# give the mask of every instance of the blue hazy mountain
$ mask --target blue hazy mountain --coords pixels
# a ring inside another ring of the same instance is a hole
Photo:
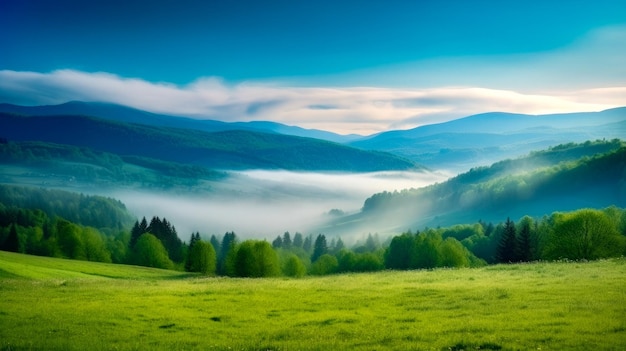
[[[76,115],[28,116],[5,113],[0,113],[0,137],[12,141],[37,141],[82,147],[123,156],[137,156],[172,162],[197,165],[212,169],[232,170],[253,169],[276,169],[316,171],[373,172],[371,171],[421,169],[413,162],[388,153],[362,150],[341,144],[317,139],[248,130],[227,130],[215,132],[158,126],[151,126]]]
[[[534,150],[538,150],[563,143],[600,139],[626,138],[626,107],[597,112],[541,115],[536,116],[530,115],[503,113],[488,113],[471,116],[443,123],[423,126],[414,129],[389,131],[351,142],[349,145],[368,150],[377,150],[389,152],[408,158],[432,168],[462,171],[476,166],[487,165],[501,159],[520,156]]]
[[[342,135],[321,130],[300,128],[296,126],[290,126],[275,122],[267,121],[235,122],[231,123],[208,119],[198,119],[154,113],[116,104],[93,102],[72,101],[63,104],[39,106],[22,106],[4,103],[0,105],[0,112],[11,113],[30,116],[75,115],[96,117],[116,121],[148,125],[200,130],[210,132],[234,130],[241,130],[256,131],[314,138],[333,142],[344,143],[363,137],[359,135]]]

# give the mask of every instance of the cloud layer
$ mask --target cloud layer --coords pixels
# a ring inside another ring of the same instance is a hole
[[[255,83],[243,83],[231,86],[216,78],[203,78],[184,86],[125,78],[107,73],[91,73],[72,70],[60,70],[48,73],[5,71],[0,71],[0,97],[2,101],[27,105],[64,103],[73,100],[111,102],[159,113],[229,121],[270,120],[287,124],[338,132],[367,134],[390,129],[399,129],[439,122],[480,112],[501,111],[535,114],[600,110],[625,104],[626,87],[615,87],[566,91],[559,95],[527,94],[513,91],[471,87],[450,87],[423,89],[360,87],[294,87]]]
[[[107,102],[125,105],[158,113],[227,121],[269,120],[294,125],[343,133],[369,134],[390,129],[403,129],[450,120],[477,113],[497,111],[535,114],[594,111],[626,105],[626,66],[622,64],[626,58],[626,47],[615,44],[626,40],[626,27],[615,27],[596,32],[569,47],[548,53],[510,57],[462,58],[416,63],[403,67],[382,68],[374,72],[357,72],[351,77],[327,77],[316,84],[314,79],[308,79],[304,85],[298,79],[246,82],[230,84],[217,77],[204,77],[184,86],[163,82],[151,82],[136,78],[128,78],[105,72],[86,72],[66,68],[46,73],[0,70],[0,101],[25,105],[56,104],[74,100]],[[402,77],[404,84],[397,84]]]

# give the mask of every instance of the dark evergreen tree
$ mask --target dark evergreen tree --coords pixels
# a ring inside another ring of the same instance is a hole
[[[193,248],[196,243],[200,241],[200,236],[198,231],[196,234],[192,233],[188,247],[187,254],[187,258],[185,262],[185,270],[188,271],[192,271],[192,256]]]
[[[282,247],[286,249],[290,249],[292,245],[292,241],[291,239],[290,234],[288,231],[284,233],[282,240]]]
[[[218,263],[217,268],[218,274],[222,275],[226,275],[226,261],[228,257],[229,252],[235,248],[236,244],[236,234],[233,232],[226,232],[222,240],[220,251],[218,257]]]
[[[496,255],[498,262],[505,263],[511,263],[517,261],[517,254],[516,249],[517,243],[516,234],[515,223],[508,218],[504,226],[504,230],[497,249]]]
[[[129,247],[132,249],[135,245],[138,239],[141,235],[145,233],[141,228],[139,221],[136,221],[131,230],[131,235],[129,243]],[[143,224],[145,221],[145,216],[142,221]]]
[[[216,253],[216,255],[219,254],[221,245],[219,239],[214,235],[212,235],[210,239],[210,242],[214,249]]]
[[[302,248],[303,246],[303,237],[301,233],[297,232],[296,232],[293,239],[292,245],[295,247]]]
[[[335,244],[333,248],[333,252],[339,252],[345,248],[345,246],[341,238],[339,237],[335,243]]]
[[[275,248],[281,248],[283,245],[283,240],[281,236],[278,236],[272,243],[272,247]]]
[[[4,241],[1,248],[3,251],[18,252],[20,251],[20,244],[19,237],[17,231],[16,225],[17,224],[13,223],[10,228],[9,234],[8,236]]]
[[[522,219],[520,223],[519,234],[517,238],[517,259],[522,262],[529,262],[532,258],[532,254],[531,250],[532,242],[531,233],[533,220],[527,216]]]
[[[311,257],[311,262],[314,262],[321,256],[328,253],[328,247],[325,235],[321,234],[319,234],[316,239],[315,242],[312,256]]]
[[[302,248],[308,253],[311,252],[313,243],[312,240],[312,235],[308,235],[304,240]]]

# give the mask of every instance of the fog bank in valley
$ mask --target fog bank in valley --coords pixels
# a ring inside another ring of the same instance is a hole
[[[441,173],[421,172],[383,172],[359,174],[333,173],[304,173],[284,171],[259,171],[234,172],[228,179],[212,184],[212,191],[197,194],[189,193],[150,192],[138,190],[126,191],[117,191],[108,195],[123,201],[130,211],[139,218],[145,216],[148,220],[153,216],[165,217],[176,226],[179,236],[187,241],[191,233],[197,231],[206,237],[214,234],[220,237],[227,231],[233,231],[241,238],[265,238],[269,240],[284,232],[310,234],[312,230],[328,219],[330,209],[338,209],[347,213],[359,211],[366,198],[378,192],[399,190],[409,188],[417,188],[445,180],[449,175]]]

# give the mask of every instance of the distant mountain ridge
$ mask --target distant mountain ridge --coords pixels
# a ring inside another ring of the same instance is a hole
[[[63,104],[39,106],[23,106],[4,103],[0,103],[0,112],[11,113],[30,116],[74,115],[95,117],[122,122],[141,124],[152,126],[158,126],[200,130],[208,132],[215,132],[233,130],[243,130],[273,133],[313,138],[341,143],[345,143],[363,137],[359,135],[342,135],[326,131],[290,126],[275,122],[267,121],[235,122],[226,122],[208,119],[197,119],[185,117],[153,113],[121,105],[107,103],[93,102],[72,101]]]
[[[156,114],[124,106],[105,103],[75,101],[59,105],[27,107],[0,103],[0,112],[13,113],[32,116],[45,116],[62,115],[89,116],[127,123],[134,123],[157,127],[170,127],[209,132],[245,131],[311,138],[339,143],[363,150],[387,152],[430,168],[459,173],[478,166],[485,166],[502,159],[521,156],[530,152],[565,143],[601,139],[626,138],[626,107],[616,108],[598,112],[589,112],[545,115],[530,115],[496,112],[492,112],[474,115],[442,123],[427,125],[407,130],[393,130],[368,136],[342,135],[320,130],[308,129],[267,121],[235,122],[230,123],[213,120],[205,120]]]
[[[349,145],[368,150],[377,150],[390,152],[410,159],[433,168],[451,169],[461,171],[480,165],[487,165],[501,159],[520,156],[529,152],[568,142],[583,142],[587,140],[621,138],[626,137],[626,107],[596,112],[544,115],[537,116],[495,112],[475,115],[442,123],[423,126],[407,130],[395,130],[381,133],[348,143]]]
[[[415,163],[391,154],[381,152],[361,150],[344,145],[317,139],[246,130],[228,130],[210,133],[198,130],[142,125],[76,115],[44,116],[25,116],[6,113],[0,113],[0,136],[11,141],[37,141],[85,147],[122,156],[138,156],[178,163],[186,163],[219,170],[276,169],[313,171],[371,172],[375,171],[421,169]]]

